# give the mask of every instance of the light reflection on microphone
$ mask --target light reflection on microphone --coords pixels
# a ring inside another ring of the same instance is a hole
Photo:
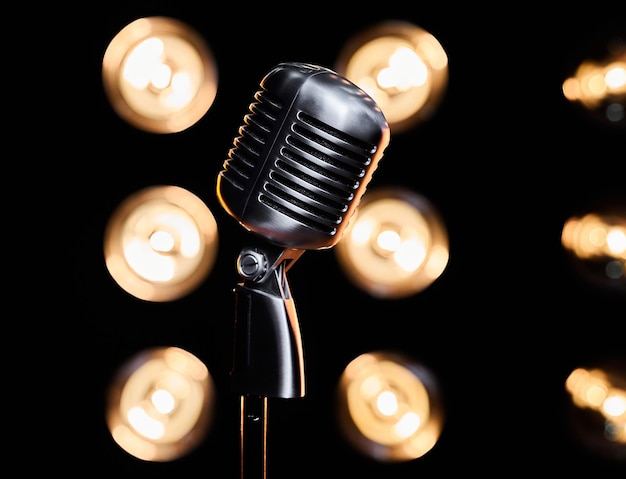
[[[372,189],[365,194],[343,237],[335,249],[338,262],[343,271],[354,284],[373,296],[379,298],[396,299],[418,293],[428,287],[441,276],[447,265],[449,257],[449,244],[445,225],[437,210],[429,200],[413,191],[400,187],[387,186]]]
[[[362,454],[382,462],[397,462],[415,460],[428,452],[437,444],[443,425],[444,416],[441,393],[437,380],[430,370],[406,355],[390,351],[376,351],[361,355],[350,362],[341,376],[337,389],[337,416],[341,431],[349,443]]]
[[[215,397],[213,378],[204,364],[195,355],[176,347],[163,347],[142,351],[126,361],[118,370],[108,389],[106,417],[108,427],[114,441],[128,453],[142,460],[158,462],[175,460],[189,453],[206,437],[213,420]]]

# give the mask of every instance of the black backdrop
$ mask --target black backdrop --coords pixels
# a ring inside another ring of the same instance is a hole
[[[279,61],[304,61],[332,67],[341,45],[360,29],[385,19],[407,19],[438,37],[449,57],[449,86],[439,109],[429,121],[405,133],[394,136],[370,186],[402,184],[426,196],[438,207],[450,234],[451,258],[443,277],[422,293],[399,301],[376,300],[355,289],[338,269],[332,250],[306,252],[288,274],[302,325],[309,389],[304,399],[270,401],[269,478],[325,475],[408,477],[465,471],[478,474],[545,471],[567,474],[589,467],[597,468],[596,475],[613,473],[625,465],[603,459],[583,448],[570,433],[563,382],[572,368],[609,356],[624,356],[624,294],[599,288],[575,275],[560,246],[560,231],[567,217],[596,202],[625,195],[624,130],[598,123],[564,100],[559,87],[584,55],[604,46],[604,39],[626,27],[624,11],[580,12],[516,6],[432,5],[342,7],[324,4],[250,7],[165,1],[94,5],[54,11],[63,21],[48,25],[63,41],[50,58],[56,69],[69,67],[60,87],[47,89],[55,104],[46,113],[46,126],[55,160],[45,160],[42,178],[46,184],[45,215],[63,244],[58,268],[69,275],[68,281],[48,280],[49,289],[59,290],[51,306],[59,319],[46,323],[54,333],[52,361],[43,366],[64,409],[55,418],[65,440],[53,439],[58,471],[77,469],[81,474],[200,475],[207,477],[237,477],[238,399],[228,391],[237,256],[244,232],[217,204],[214,182],[261,79]],[[218,95],[211,109],[196,125],[179,134],[155,135],[136,130],[115,115],[104,95],[101,77],[102,56],[111,38],[137,17],[158,15],[182,19],[206,37],[219,67]],[[220,230],[220,256],[208,279],[188,296],[170,303],[149,303],[131,297],[116,285],[104,266],[102,245],[105,223],[119,202],[144,186],[177,184],[200,196],[215,214]],[[217,419],[206,440],[193,452],[174,462],[150,464],[130,457],[113,442],[104,423],[105,393],[114,372],[126,359],[147,347],[177,345],[197,355],[211,370],[219,390]],[[412,355],[436,373],[445,396],[446,423],[437,446],[420,460],[398,464],[379,464],[358,454],[338,435],[333,412],[333,391],[345,365],[362,352],[392,348]],[[597,326],[604,321],[614,333]]]

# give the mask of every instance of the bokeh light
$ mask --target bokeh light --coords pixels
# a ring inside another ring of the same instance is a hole
[[[448,58],[444,49],[436,37],[424,29],[409,22],[387,20],[357,33],[344,44],[336,60],[336,70],[368,93],[379,105],[386,117],[392,134],[402,133],[431,117],[437,110],[447,88],[448,80]]]
[[[602,457],[626,463],[626,357],[599,360],[589,365],[577,367],[572,370],[565,381],[565,389],[571,399],[570,418],[570,425],[577,438],[589,451]]]
[[[377,298],[397,299],[417,293],[428,287],[441,276],[447,266],[449,258],[449,244],[445,224],[435,206],[424,196],[404,187],[392,186],[379,186],[366,193],[342,238],[335,248],[336,256],[344,274],[357,286]]]
[[[146,461],[162,462],[175,460],[191,452],[207,435],[213,421],[216,393],[212,376],[203,362],[194,355],[178,347],[159,347],[142,351],[127,360],[117,371],[108,389],[106,417],[108,427],[114,441],[129,454]]]
[[[337,389],[337,415],[341,431],[348,442],[362,454],[382,462],[399,462],[417,459],[429,452],[436,444],[443,428],[444,416],[441,391],[436,377],[427,367],[405,354],[392,351],[373,351],[359,356],[351,361],[343,371]]]
[[[102,73],[104,89],[111,105],[120,117],[135,127],[153,133],[172,133],[181,131],[191,126],[204,116],[211,106],[216,96],[218,77],[217,66],[211,50],[201,35],[188,25],[176,19],[164,17],[147,17],[135,20],[120,30],[107,47],[103,59]]]
[[[159,302],[175,300],[191,292],[207,277],[216,259],[218,246],[218,233],[216,220],[204,202],[194,194],[182,187],[167,185],[160,185],[145,188],[125,198],[110,216],[106,227],[104,241],[104,252],[107,268],[114,280],[127,292],[140,299]]]

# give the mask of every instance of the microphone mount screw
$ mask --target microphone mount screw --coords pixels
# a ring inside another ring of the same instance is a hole
[[[244,279],[248,279],[254,281],[261,279],[267,270],[267,260],[264,254],[263,254],[251,249],[243,249],[238,258],[237,267],[239,273]]]

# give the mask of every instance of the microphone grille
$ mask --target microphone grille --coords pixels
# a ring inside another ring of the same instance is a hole
[[[220,176],[220,195],[225,208],[246,227],[281,245],[306,249],[318,249],[333,246],[339,239],[339,235],[365,188],[388,140],[388,130],[382,114],[373,101],[353,84],[327,69],[301,64],[282,64],[296,69],[279,81],[268,75],[257,92],[231,149]],[[226,199],[224,181],[239,192],[239,199]]]

